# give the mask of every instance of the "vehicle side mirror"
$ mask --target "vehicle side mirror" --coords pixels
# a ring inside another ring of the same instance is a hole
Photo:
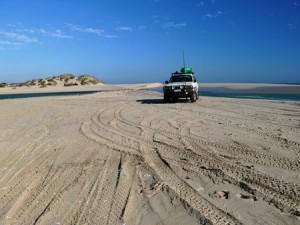
[[[195,78],[194,82],[198,82],[197,81]]]
[[[165,84],[169,84],[169,81],[165,81]]]

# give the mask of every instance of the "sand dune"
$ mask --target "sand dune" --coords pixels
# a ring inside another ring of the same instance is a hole
[[[265,224],[276,225],[300,223],[300,140],[300,103],[200,97],[199,101],[192,103],[183,101],[175,104],[163,104],[162,94],[129,87],[124,90],[113,88],[111,92],[102,92],[90,95],[1,100],[0,133],[0,224],[128,224],[132,225],[143,224],[151,225],[158,224]]]

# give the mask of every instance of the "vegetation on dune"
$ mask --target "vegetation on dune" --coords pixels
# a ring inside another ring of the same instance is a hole
[[[0,83],[0,88],[6,87],[8,85],[5,83]]]
[[[64,86],[76,86],[80,84],[81,85],[86,85],[103,83],[96,78],[88,75],[85,75],[75,76],[71,74],[63,74],[56,77],[61,81],[64,81]]]
[[[78,83],[64,83],[64,86],[68,86],[66,87],[71,86],[78,86]]]

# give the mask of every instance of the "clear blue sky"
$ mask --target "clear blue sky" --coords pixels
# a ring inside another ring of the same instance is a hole
[[[185,50],[186,65],[193,68],[200,82],[300,82],[300,0],[152,0],[12,0],[0,0],[0,82],[20,82],[35,78],[42,78],[66,73],[94,75],[107,83],[163,82],[169,78],[170,73],[180,69],[182,65],[182,51]]]

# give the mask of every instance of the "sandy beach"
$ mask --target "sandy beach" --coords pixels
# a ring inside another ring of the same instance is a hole
[[[92,87],[107,91],[85,95],[0,100],[0,224],[8,225],[27,224],[121,224],[131,225],[232,224],[267,225],[300,224],[300,102],[293,102],[202,97],[195,103],[181,101],[177,103],[164,104],[161,93],[147,91],[148,88],[160,86],[160,84],[118,85],[101,85]],[[6,92],[0,88],[0,93],[25,93],[21,89]]]

